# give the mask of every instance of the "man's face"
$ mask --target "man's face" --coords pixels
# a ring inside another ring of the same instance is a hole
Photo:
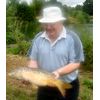
[[[43,26],[44,30],[46,31],[48,35],[56,35],[60,32],[62,27],[62,23],[61,22],[57,22],[55,23],[44,23]]]

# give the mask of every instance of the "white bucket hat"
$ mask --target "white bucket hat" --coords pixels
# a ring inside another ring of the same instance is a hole
[[[63,17],[63,15],[60,9],[61,8],[55,7],[46,7],[48,8],[44,8],[43,11],[43,17],[40,19],[39,20],[40,23],[52,23],[65,20],[67,18]]]

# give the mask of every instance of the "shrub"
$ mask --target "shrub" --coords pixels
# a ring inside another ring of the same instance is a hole
[[[82,40],[84,52],[85,58],[85,60],[83,64],[84,65],[83,69],[92,71],[93,69],[93,42],[92,38],[88,36],[88,34],[84,34],[86,33],[82,34],[81,38]],[[89,34],[89,35],[90,35],[91,34]]]
[[[69,24],[78,24],[89,23],[91,19],[88,14],[85,14],[87,13],[80,11],[82,10],[73,10],[73,12],[72,10],[68,16],[67,15],[67,19],[66,23]]]
[[[93,81],[89,79],[85,79],[83,82],[83,85],[87,87],[88,88],[93,89]]]
[[[12,44],[16,43],[16,40],[14,38],[13,34],[9,32],[9,33],[6,34],[6,40],[7,46],[8,44]]]
[[[88,22],[89,22],[89,16],[85,13],[81,11],[77,11],[76,17],[75,17],[80,24],[82,24]]]
[[[17,43],[25,39],[25,35],[22,33],[17,29],[16,29],[13,35],[14,35],[14,39],[15,39]]]
[[[15,54],[26,55],[30,46],[31,43],[24,40],[23,40],[19,42],[18,43],[13,45],[12,47],[12,45],[8,45],[7,50],[7,54]]]
[[[20,50],[16,44],[14,47],[11,47],[7,48],[7,49],[6,53],[9,54],[16,54],[14,55],[19,54]]]
[[[22,42],[21,40],[18,44],[19,52],[19,54],[24,55],[26,55],[31,43],[24,40]]]

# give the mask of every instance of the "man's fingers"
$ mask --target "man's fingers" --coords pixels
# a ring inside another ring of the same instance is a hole
[[[58,79],[60,77],[58,72],[56,71],[53,72],[53,73],[56,79]]]

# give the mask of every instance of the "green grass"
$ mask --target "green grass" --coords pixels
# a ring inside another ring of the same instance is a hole
[[[80,89],[79,100],[93,100],[93,85],[92,72],[82,72],[80,75]]]
[[[9,84],[7,84],[7,95],[6,100],[36,100],[36,91],[33,91],[29,92],[28,89],[22,88],[14,85],[12,86]]]
[[[81,91],[80,94],[79,100],[93,100],[92,94],[92,90],[85,87],[85,88],[82,89],[82,93]]]

